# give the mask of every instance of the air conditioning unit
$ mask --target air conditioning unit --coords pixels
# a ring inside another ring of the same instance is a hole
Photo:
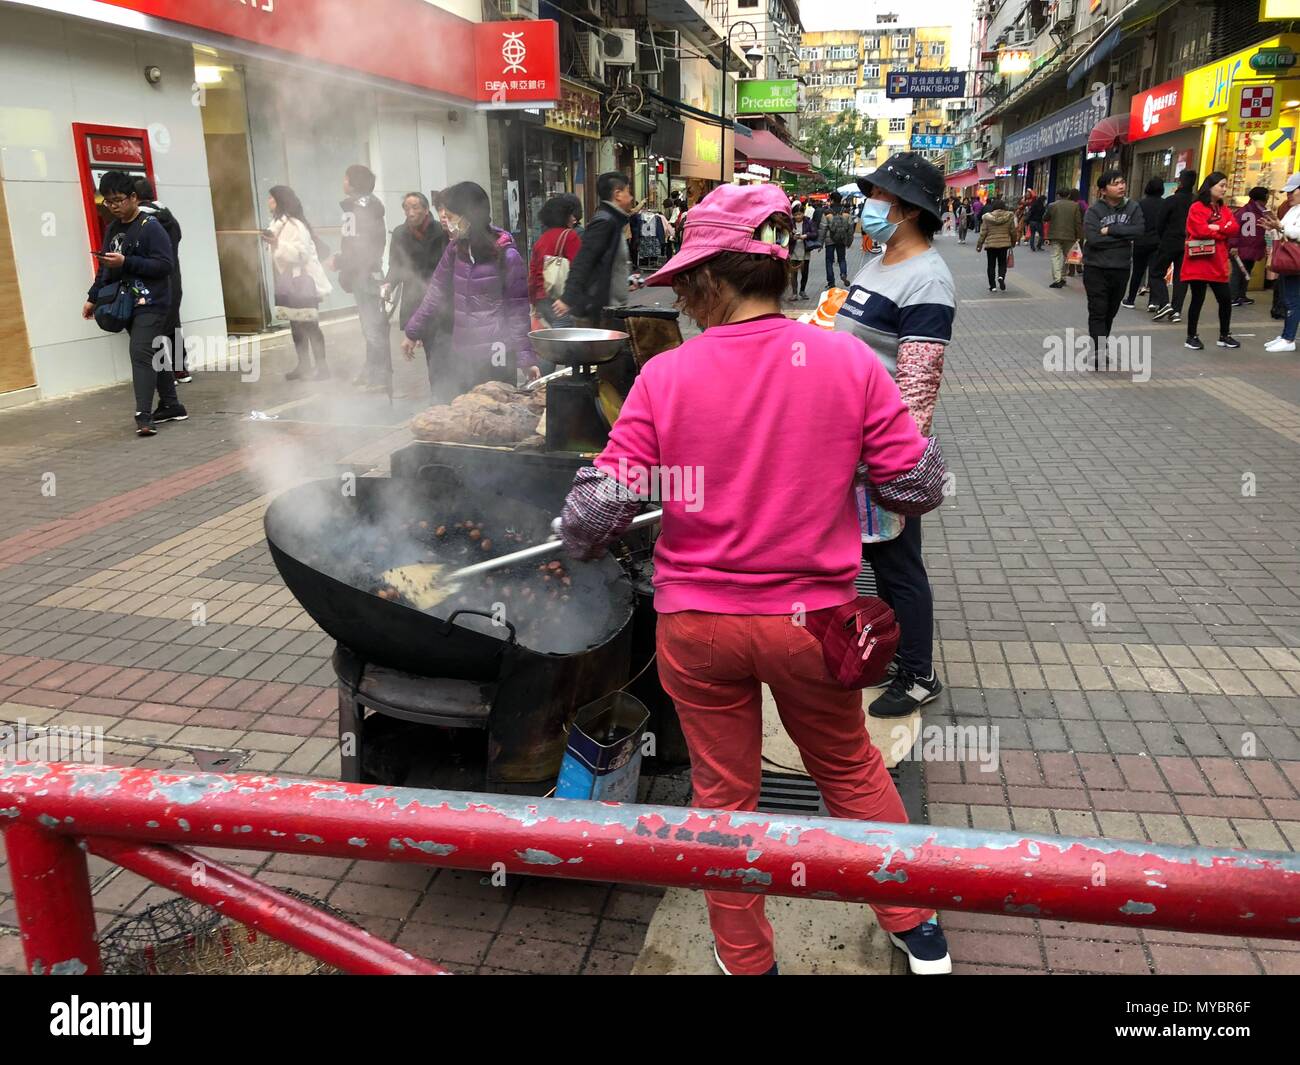
[[[600,38],[595,32],[575,32],[577,47],[577,59],[580,71],[587,79],[594,81],[604,81],[604,72],[603,46]]]
[[[657,74],[662,72],[664,60],[663,50],[658,47],[649,31],[643,33],[637,42],[634,72],[638,74]]]
[[[526,19],[530,20],[537,19],[539,11],[538,0],[498,0],[497,5],[503,17],[507,19]]]
[[[1013,28],[1008,35],[1008,44],[1013,47],[1018,46],[1025,46],[1031,44],[1033,39],[1032,31],[1027,28]]]
[[[603,47],[603,58],[606,65],[635,66],[637,59],[637,48],[636,31],[632,29],[612,29],[602,35]]]

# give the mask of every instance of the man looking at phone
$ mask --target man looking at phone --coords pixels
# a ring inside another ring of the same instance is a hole
[[[106,231],[102,251],[95,254],[99,267],[82,310],[83,318],[92,320],[97,302],[113,284],[123,286],[130,295],[133,312],[127,328],[135,402],[135,421],[137,436],[155,436],[157,423],[184,420],[189,416],[177,397],[170,352],[173,338],[168,335],[168,317],[170,309],[169,280],[174,261],[171,240],[157,218],[141,212],[135,177],[122,171],[107,171],[100,180],[99,189],[104,205],[114,219]],[[151,411],[155,390],[160,398],[159,406]]]

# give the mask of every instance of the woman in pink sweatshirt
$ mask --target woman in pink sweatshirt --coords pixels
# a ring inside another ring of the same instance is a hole
[[[788,201],[779,186],[721,186],[690,211],[682,250],[646,283],[673,286],[680,307],[707,331],[645,364],[595,465],[579,472],[562,513],[561,532],[571,555],[593,558],[624,533],[643,500],[654,497],[665,510],[654,558],[660,680],[676,706],[691,756],[695,806],[724,810],[753,810],[759,798],[763,683],[771,687],[782,721],[834,817],[905,823],[906,814],[878,750],[867,735],[860,691],[841,688],[825,667],[820,643],[802,623],[807,612],[852,602],[862,553],[853,478],[860,463],[866,466],[872,495],[895,514],[918,515],[940,504],[943,463],[936,443],[922,436],[882,362],[858,338],[787,320],[780,311],[791,222]],[[754,975],[776,972],[773,938],[760,894],[705,892],[719,965],[728,973]],[[948,972],[952,966],[933,909],[877,904],[875,915],[917,973]]]

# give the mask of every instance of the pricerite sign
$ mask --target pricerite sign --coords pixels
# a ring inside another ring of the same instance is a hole
[[[798,82],[794,79],[774,80],[741,80],[737,82],[735,114],[767,114],[794,113],[798,111]]]
[[[105,4],[325,64],[431,92],[466,103],[494,107],[547,104],[560,99],[558,24],[550,20],[475,23],[420,0],[236,0],[99,0]]]
[[[1177,129],[1181,123],[1181,105],[1183,82],[1181,78],[1161,84],[1134,96],[1129,118],[1129,142],[1164,134]]]

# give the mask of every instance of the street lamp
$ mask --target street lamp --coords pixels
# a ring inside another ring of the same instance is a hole
[[[758,34],[753,24],[747,21],[738,21],[730,27],[726,36],[722,57],[722,93],[721,112],[722,124],[720,137],[721,145],[720,184],[725,184],[726,156],[726,140],[725,136],[727,103],[727,69],[732,35],[739,27],[748,27],[755,40],[745,51],[745,59],[751,66],[764,56],[758,45]]]

